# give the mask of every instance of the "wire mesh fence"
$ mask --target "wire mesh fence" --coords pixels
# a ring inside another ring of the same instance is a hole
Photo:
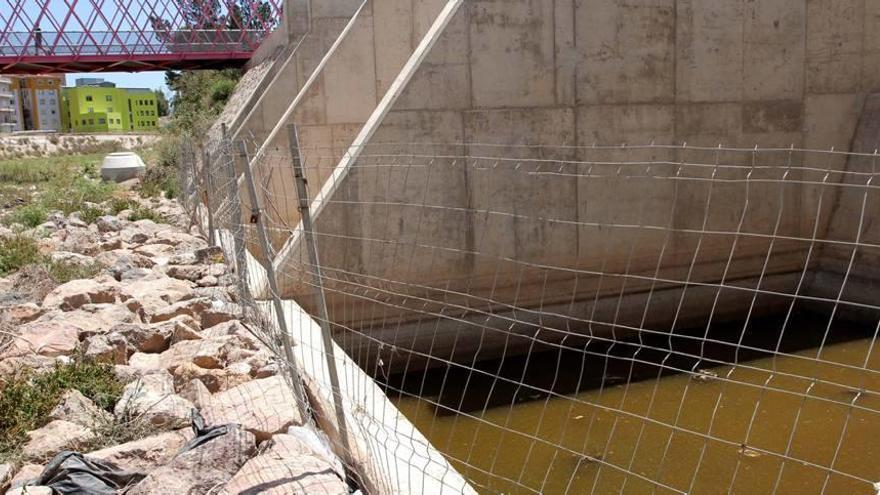
[[[300,147],[294,132],[287,148],[259,149],[251,142],[205,145],[205,195],[186,200],[204,211],[240,276],[243,306],[262,326],[278,355],[294,368],[290,380],[302,380],[311,412],[340,448],[353,478],[373,492],[419,491],[405,470],[421,470],[427,481],[455,492],[473,489],[489,493],[766,493],[873,493],[880,469],[871,459],[880,430],[880,359],[874,346],[880,326],[880,295],[877,291],[880,195],[876,181],[878,155],[809,150],[675,146],[506,146],[483,144],[382,144],[350,149]],[[381,405],[387,396],[407,419]],[[331,334],[338,354],[321,339]],[[181,177],[198,176],[181,165]]]

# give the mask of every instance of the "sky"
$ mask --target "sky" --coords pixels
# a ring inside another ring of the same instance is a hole
[[[143,88],[154,89],[161,89],[166,95],[170,95],[169,90],[165,84],[165,73],[161,71],[143,72],[134,73],[122,72],[88,73],[67,74],[65,84],[72,87],[75,83],[75,79],[82,77],[95,78],[93,77],[102,78],[110,82],[116,83],[117,87]]]

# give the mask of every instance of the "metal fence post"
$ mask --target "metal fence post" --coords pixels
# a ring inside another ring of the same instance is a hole
[[[243,315],[247,304],[250,300],[250,293],[248,285],[248,274],[243,229],[241,225],[241,203],[238,191],[238,181],[231,145],[228,140],[225,123],[222,127],[222,139],[219,153],[223,156],[226,163],[228,177],[227,184],[229,197],[230,217],[230,233],[233,239],[233,247],[236,260],[240,300]]]
[[[202,201],[207,211],[208,229],[208,240],[210,245],[214,245],[215,241],[215,232],[212,207],[210,195],[211,190],[210,183],[210,152],[200,145],[202,158],[202,166],[199,181],[202,187],[203,195]]]
[[[349,442],[341,392],[329,319],[324,293],[323,282],[309,206],[309,200],[298,143],[298,136],[295,124],[288,124],[288,133],[290,154],[296,185],[299,209],[304,237],[309,260],[313,267],[314,282],[313,287],[314,296],[317,303],[318,318],[322,331],[322,337],[332,390],[337,423],[342,444],[345,451],[351,453]]]
[[[261,208],[249,162],[246,146],[244,140],[238,140],[238,155],[242,161],[245,178],[248,186],[251,208],[251,222],[256,224],[259,239],[265,260],[264,266],[278,325],[281,335],[282,344],[295,396],[303,421],[307,423],[312,423],[310,410],[301,378],[297,370],[295,358],[293,354],[291,340],[277,285],[268,236],[266,231]]]

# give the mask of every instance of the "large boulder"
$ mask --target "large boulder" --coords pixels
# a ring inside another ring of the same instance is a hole
[[[248,348],[253,348],[252,344],[236,336],[227,336],[214,338],[197,340],[186,340],[175,343],[166,351],[160,354],[159,367],[173,371],[179,366],[190,363],[205,369],[215,369],[224,368],[228,362],[228,356],[237,349]]]
[[[100,246],[100,236],[97,230],[93,231],[89,229],[77,229],[66,231],[66,236],[61,244],[61,250],[89,256],[95,256],[101,251]]]
[[[30,302],[11,305],[8,307],[0,308],[0,315],[15,324],[24,324],[35,320],[41,316],[45,311],[37,304]]]
[[[264,495],[311,494],[333,494],[344,495],[349,493],[343,468],[337,458],[321,446],[316,435],[310,431],[298,429],[297,435],[281,434],[272,437],[267,448],[260,454],[250,459],[226,485],[220,493],[226,495],[233,495],[247,493],[259,493]]]
[[[63,450],[75,449],[78,445],[95,438],[92,430],[79,424],[63,420],[54,420],[41,428],[27,433],[29,439],[21,451],[26,458],[46,459]]]
[[[77,279],[59,286],[49,293],[43,301],[43,308],[59,308],[64,311],[70,311],[90,303],[112,303],[116,301],[119,289],[115,283],[102,283],[94,279]]]
[[[191,428],[185,428],[163,433],[88,453],[88,456],[114,463],[123,469],[127,470],[147,473],[169,462],[177,453],[180,448],[194,436]]]
[[[71,324],[81,328],[84,335],[91,335],[107,333],[115,324],[140,321],[139,316],[128,309],[124,304],[86,304],[78,309],[71,311],[64,311],[57,309],[47,312],[36,321],[47,322],[61,322]]]
[[[10,487],[13,489],[23,486],[29,482],[35,481],[39,477],[43,470],[43,466],[35,463],[29,463],[22,466],[10,480]]]
[[[115,232],[119,232],[122,228],[122,223],[117,217],[109,215],[105,215],[97,218],[95,224],[101,233]]]
[[[214,393],[230,389],[248,381],[252,378],[249,373],[242,373],[236,370],[222,369],[206,369],[191,363],[185,363],[175,368],[173,373],[176,388],[181,389],[194,380],[203,384],[210,393]]]
[[[41,356],[52,357],[71,354],[76,350],[79,340],[81,329],[77,326],[58,321],[44,322],[38,321],[19,326],[18,334],[12,341],[4,352],[0,355],[0,359],[36,354]]]
[[[99,362],[120,365],[127,363],[128,351],[128,344],[125,338],[120,334],[112,332],[108,334],[100,334],[92,336],[85,341],[84,357],[88,360],[93,360]]]
[[[136,416],[158,427],[171,428],[178,428],[186,426],[189,422],[191,410],[195,407],[191,402],[175,394],[172,376],[164,369],[143,374],[139,379],[128,384],[124,387],[122,396],[115,406],[114,411],[117,417],[131,417]]]
[[[108,422],[112,420],[112,416],[107,412],[99,408],[89,399],[77,390],[73,389],[67,391],[62,397],[58,405],[50,412],[49,417],[54,420],[61,420],[81,425],[88,428],[92,428],[96,425]]]
[[[237,425],[228,425],[226,433],[177,455],[168,463],[154,470],[142,481],[127,491],[127,495],[170,495],[208,493],[232,478],[239,469],[249,458],[255,449],[254,436]]]
[[[265,440],[291,426],[301,425],[303,421],[298,409],[296,399],[284,380],[279,375],[269,378],[254,380],[213,395],[203,411],[206,421],[211,424],[228,423],[237,423],[242,425],[260,440]]]
[[[167,306],[192,297],[192,283],[168,277],[161,273],[155,272],[149,276],[128,282],[121,287],[120,294],[120,299],[127,302],[132,301],[137,302],[137,307],[147,315],[151,315]]]
[[[211,308],[211,301],[205,298],[196,298],[177,302],[168,306],[161,308],[154,312],[150,318],[150,322],[160,322],[169,320],[181,316],[186,315],[200,320],[202,313]]]

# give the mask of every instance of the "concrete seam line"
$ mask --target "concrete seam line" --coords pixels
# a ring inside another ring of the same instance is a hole
[[[347,174],[353,164],[359,157],[364,145],[373,135],[418,69],[463,2],[463,0],[449,0],[402,69],[352,143],[312,201],[311,207],[313,219],[316,219],[323,209],[326,200],[334,194],[340,182]],[[300,220],[292,234],[278,252],[273,263],[277,269],[283,264],[299,242],[302,235],[302,223]]]
[[[257,150],[247,166],[253,168],[253,165],[263,158],[269,146],[292,115],[307,92],[321,73],[328,62],[351,30],[362,11],[368,0],[363,0],[338,37],[324,55],[303,86],[292,101],[261,145]],[[240,185],[243,183],[244,178],[240,175],[237,179]]]

